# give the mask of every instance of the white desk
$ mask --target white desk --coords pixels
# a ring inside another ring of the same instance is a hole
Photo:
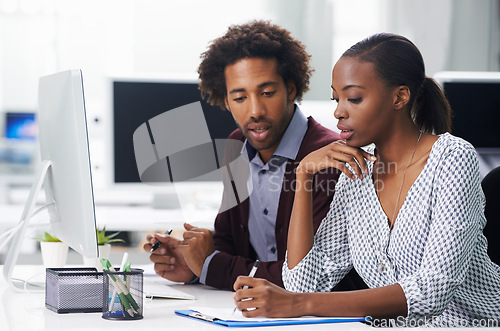
[[[116,330],[124,331],[129,329],[142,330],[218,330],[224,330],[224,327],[175,315],[174,309],[187,309],[194,306],[208,306],[224,308],[233,307],[234,303],[232,298],[233,292],[216,290],[203,285],[173,285],[176,287],[195,296],[197,300],[144,299],[144,318],[136,321],[115,321],[103,319],[100,313],[80,313],[58,314],[46,308],[44,293],[27,294],[14,292],[8,286],[2,276],[0,283],[1,304],[0,313],[0,329],[12,331],[39,330],[101,330],[105,331]],[[313,327],[315,331],[339,329],[344,330],[358,330],[371,328],[363,323],[342,323],[340,324],[326,324],[295,326],[269,327],[260,327],[256,330],[285,330],[307,330]],[[21,275],[26,279],[43,270],[41,266],[17,266],[14,272],[14,277]]]
[[[135,190],[127,188],[94,189],[96,222],[99,227],[105,226],[108,231],[136,231],[163,230],[169,228],[183,228],[183,223],[188,222],[197,226],[212,229],[218,212],[222,191],[217,185],[208,183],[204,186],[200,184],[198,190],[196,185],[185,185],[180,187],[178,193],[186,202],[182,209],[177,202],[172,209],[166,208],[154,208],[155,205],[163,206],[168,203],[167,199],[177,199],[175,191],[162,193],[153,189],[139,187]],[[25,203],[28,199],[29,189],[11,190],[8,198],[9,204],[4,203],[0,199],[0,231],[17,225],[21,216]],[[34,221],[38,220],[42,221],[50,219],[46,210],[34,217]],[[38,198],[38,207],[42,205],[44,200],[44,192],[41,191]]]
[[[212,229],[217,211],[214,209],[183,210],[177,209],[157,209],[146,206],[104,206],[96,205],[96,222],[99,227],[105,226],[108,231],[143,231],[173,228],[183,228],[183,223],[188,222],[197,226]],[[0,205],[0,229],[13,227],[18,224],[24,207],[23,205]],[[44,211],[35,218],[42,220],[49,220],[48,216],[44,218]]]

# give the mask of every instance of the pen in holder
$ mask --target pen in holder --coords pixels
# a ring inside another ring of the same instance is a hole
[[[115,271],[103,270],[103,313],[102,317],[106,319],[119,320],[134,320],[143,318],[143,270],[133,268],[129,271]],[[117,295],[113,296],[114,291]]]

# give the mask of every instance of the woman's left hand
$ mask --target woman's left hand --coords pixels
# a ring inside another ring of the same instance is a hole
[[[234,284],[234,290],[237,292],[233,295],[237,308],[242,311],[243,316],[248,317],[264,316],[269,317],[293,317],[300,316],[300,310],[296,309],[297,299],[297,293],[290,292],[264,279],[253,278],[246,276],[239,276]],[[247,285],[249,288],[242,288]]]

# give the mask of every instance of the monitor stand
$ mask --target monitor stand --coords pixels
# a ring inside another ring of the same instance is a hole
[[[9,248],[3,268],[3,274],[5,279],[12,289],[18,292],[24,292],[25,289],[24,284],[20,285],[14,282],[12,278],[12,273],[17,261],[22,243],[26,233],[30,220],[34,214],[34,210],[38,195],[40,191],[48,171],[51,166],[51,161],[45,160],[41,162],[36,174],[35,180],[32,185],[28,199],[25,204],[23,212],[15,234],[12,239],[12,243]],[[45,208],[51,204],[40,207]]]

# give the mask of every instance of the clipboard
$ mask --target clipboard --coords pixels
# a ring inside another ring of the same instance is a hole
[[[364,322],[367,320],[362,317],[332,317],[308,319],[290,318],[280,318],[263,321],[254,321],[250,320],[246,321],[237,321],[225,320],[212,316],[207,315],[194,310],[175,310],[176,314],[183,317],[191,318],[206,322],[228,327],[249,327],[270,326],[291,325],[314,324],[336,323],[349,322]]]

